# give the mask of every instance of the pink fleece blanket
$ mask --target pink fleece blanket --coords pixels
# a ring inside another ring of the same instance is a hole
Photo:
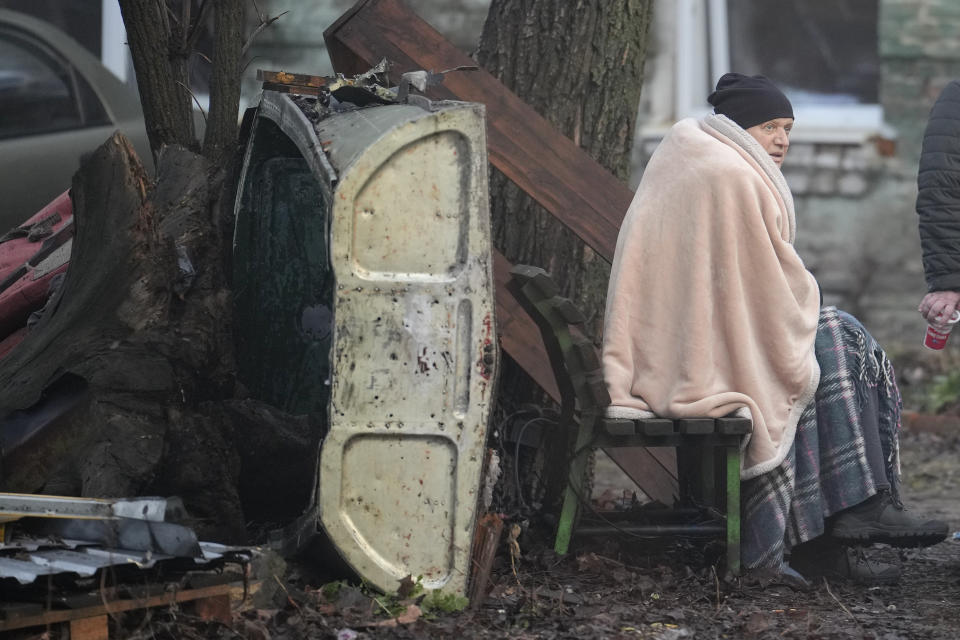
[[[633,418],[653,414],[670,418],[748,414],[754,420],[753,434],[744,441],[743,479],[753,477],[777,467],[789,450],[801,412],[812,399],[820,377],[813,349],[819,313],[819,288],[793,247],[795,224],[792,197],[779,169],[748,133],[724,116],[711,115],[701,120],[688,119],[676,123],[652,156],[621,227],[608,290],[603,350],[603,372],[613,402],[607,415]]]

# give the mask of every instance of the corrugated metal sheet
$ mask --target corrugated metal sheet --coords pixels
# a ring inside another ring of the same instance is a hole
[[[146,551],[112,549],[76,540],[59,540],[48,537],[34,537],[26,536],[0,545],[0,579],[13,579],[22,585],[31,584],[41,576],[65,574],[74,574],[81,577],[90,577],[102,568],[126,565],[141,569],[150,569],[160,563],[183,558]],[[221,560],[248,561],[254,553],[253,548],[233,547],[211,542],[200,542],[201,556],[192,559],[200,567],[217,564]]]

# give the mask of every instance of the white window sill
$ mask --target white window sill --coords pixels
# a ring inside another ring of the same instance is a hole
[[[847,105],[825,106],[797,105],[794,110],[796,123],[790,137],[792,142],[823,144],[861,145],[877,137],[895,139],[897,135],[892,128],[883,122],[882,106],[878,105]],[[642,126],[639,132],[640,138],[645,141],[661,139],[671,127],[673,123],[659,123]],[[709,108],[692,110],[683,117],[700,118],[712,112]]]

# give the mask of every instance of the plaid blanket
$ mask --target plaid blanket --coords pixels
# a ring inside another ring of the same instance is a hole
[[[877,420],[888,480],[894,497],[898,500],[899,472],[899,435],[901,402],[892,366],[885,353],[875,340],[855,318],[831,306],[821,310],[815,346],[822,376],[814,399],[805,409],[799,422],[794,443],[782,464],[773,470],[743,483],[743,525],[742,550],[744,566],[748,568],[778,568],[782,566],[785,550],[824,534],[826,518],[875,494],[876,486],[868,463],[863,438],[864,420]]]

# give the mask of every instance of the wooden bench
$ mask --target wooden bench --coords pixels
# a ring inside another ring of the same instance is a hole
[[[737,417],[669,419],[657,418],[631,420],[606,418],[604,412],[610,401],[602,376],[600,356],[596,347],[579,327],[586,319],[572,301],[559,295],[559,287],[543,269],[526,265],[516,265],[511,271],[510,290],[539,326],[562,397],[561,428],[576,429],[568,476],[555,542],[556,553],[566,554],[574,531],[592,534],[623,532],[644,536],[715,536],[726,540],[726,570],[736,575],[740,570],[740,442],[752,428],[751,420]],[[660,514],[664,523],[639,525],[607,522],[604,526],[579,527],[581,500],[590,500],[583,494],[587,481],[586,454],[595,448],[670,447],[677,449],[679,499],[673,509],[666,509]],[[721,523],[690,523],[690,514],[695,510],[719,514]]]

